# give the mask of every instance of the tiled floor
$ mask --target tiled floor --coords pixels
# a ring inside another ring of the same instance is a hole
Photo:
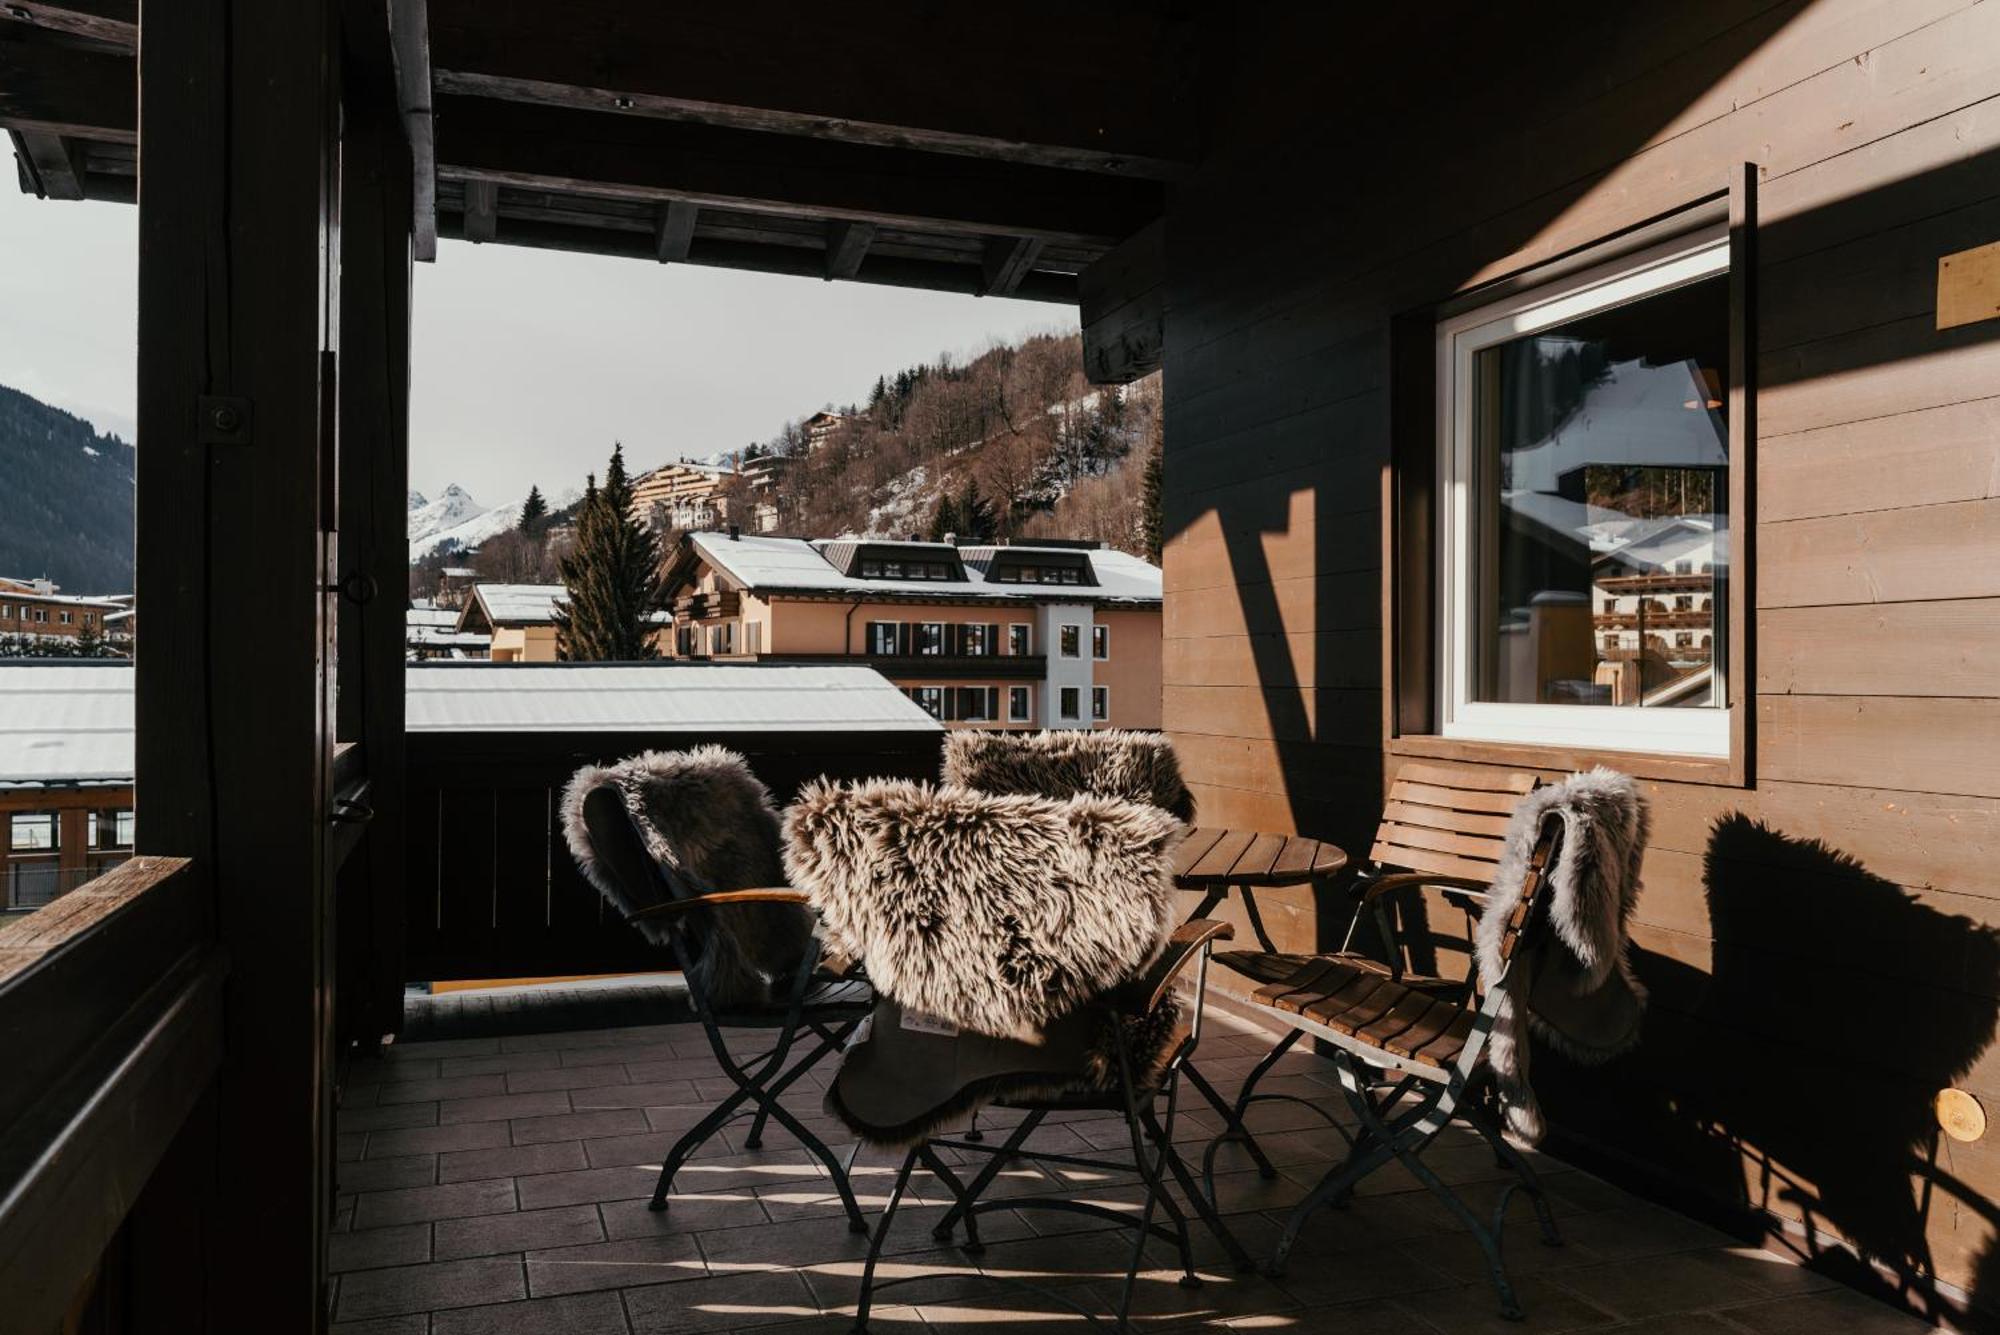
[[[340,1199],[332,1250],[340,1335],[549,1335],[761,1330],[793,1335],[847,1331],[867,1239],[850,1234],[824,1171],[776,1128],[758,1153],[743,1150],[744,1123],[728,1127],[682,1171],[671,1210],[653,1215],[645,1207],[664,1151],[724,1087],[697,1027],[675,1025],[402,1044],[353,1074],[340,1117]],[[1398,1169],[1376,1174],[1349,1209],[1316,1215],[1282,1279],[1235,1274],[1211,1239],[1196,1235],[1205,1285],[1184,1291],[1170,1267],[1142,1271],[1135,1308],[1145,1329],[1210,1326],[1242,1331],[1387,1335],[1498,1331],[1769,1332],[1835,1329],[1860,1335],[1925,1328],[1826,1280],[1547,1160],[1538,1160],[1567,1239],[1561,1248],[1542,1247],[1518,1197],[1505,1250],[1529,1320],[1502,1322],[1475,1245],[1429,1195]],[[1131,1234],[1059,1212],[1002,1211],[983,1217],[987,1249],[975,1259],[931,1239],[942,1197],[935,1184],[917,1183],[889,1238],[881,1277],[921,1277],[883,1294],[870,1328],[888,1335],[1082,1328],[1071,1302],[1100,1312],[1115,1302]],[[1223,1156],[1218,1195],[1230,1225],[1253,1254],[1267,1255],[1285,1216],[1342,1144],[1308,1109],[1271,1103],[1252,1119],[1281,1176],[1266,1183],[1233,1148]],[[1124,1205],[1138,1199],[1127,1178],[1019,1165],[1002,1178],[1008,1195],[1066,1195]],[[1489,1208],[1498,1187],[1492,1156],[1466,1138],[1446,1138],[1427,1159],[1478,1208]],[[1246,1073],[1264,1041],[1212,1023],[1196,1062],[1226,1090]],[[1080,1118],[1044,1126],[1033,1144],[1056,1151],[1122,1145],[1122,1121]],[[1336,1108],[1327,1066],[1300,1054],[1265,1084]],[[883,1203],[899,1155],[864,1150],[853,1175],[856,1192],[871,1217]],[[849,1143],[819,1109],[820,1090],[801,1086],[790,1104],[844,1154]],[[1196,1164],[1214,1120],[1184,1112],[1178,1133]],[[1171,1267],[1169,1248],[1154,1246],[1148,1266]]]

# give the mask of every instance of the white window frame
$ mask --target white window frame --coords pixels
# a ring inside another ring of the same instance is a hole
[[[1092,657],[1094,661],[1109,661],[1109,626],[1102,623],[1092,623]]]
[[[1008,710],[1007,721],[1017,723],[1032,722],[1034,709],[1033,688],[1029,686],[1009,686],[1008,691]],[[1017,712],[1014,707],[1016,691],[1020,693],[1019,699],[1023,702],[1023,708]]]
[[[1105,685],[1093,685],[1091,689],[1091,722],[1110,722],[1110,688]],[[1099,710],[1100,700],[1102,704],[1102,711]]]
[[[1477,495],[1473,433],[1473,357],[1484,348],[1729,272],[1727,227],[1715,226],[1471,310],[1439,324],[1437,341],[1440,614],[1439,731],[1449,739],[1714,757],[1729,756],[1732,708],[1657,708],[1484,702],[1474,700],[1474,564],[1479,556],[1470,539]]]
[[[1058,721],[1082,721],[1082,702],[1080,689],[1075,686],[1063,686],[1058,688]],[[1067,708],[1070,698],[1074,698],[1077,702],[1074,709]]]
[[[1058,645],[1059,657],[1065,659],[1080,659],[1082,655],[1082,624],[1064,622],[1059,625],[1058,634]],[[1076,646],[1072,649],[1067,642],[1074,636]]]
[[[918,628],[914,634],[912,648],[917,656],[943,656],[945,649],[945,622],[918,622]],[[926,648],[926,641],[932,646]]]
[[[1030,656],[1033,652],[1033,640],[1032,623],[1009,623],[1008,649],[1011,656]],[[1017,651],[1013,646],[1016,642],[1015,632],[1019,632],[1019,642],[1021,646]]]

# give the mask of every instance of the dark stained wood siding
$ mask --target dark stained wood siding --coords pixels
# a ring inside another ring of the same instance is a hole
[[[1846,1238],[1901,1280],[1906,1304],[1951,1304],[1924,1276],[2000,1307],[1992,1199],[2000,1196],[2000,1149],[1937,1141],[1930,1099],[1955,1084],[2000,1110],[2000,1053],[1992,1046],[2000,967],[2000,322],[1935,329],[1936,260],[2000,236],[2000,12],[1958,0],[1819,0],[1819,4],[1702,1],[1654,8],[1559,5],[1535,20],[1468,7],[1239,22],[1205,46],[1231,52],[1234,75],[1215,86],[1207,165],[1174,193],[1168,220],[1165,713],[1208,823],[1303,832],[1364,848],[1388,779],[1422,746],[1395,739],[1384,704],[1428,643],[1423,625],[1403,625],[1385,653],[1385,470],[1426,428],[1427,395],[1395,395],[1409,314],[1690,204],[1756,164],[1754,689],[1750,786],[1650,779],[1656,824],[1637,939],[1654,1006],[1641,1052],[1597,1074],[1545,1060],[1536,1072],[1571,1151],[1656,1168],[1657,1185]],[[1325,946],[1345,924],[1327,887],[1296,893],[1273,927]]]

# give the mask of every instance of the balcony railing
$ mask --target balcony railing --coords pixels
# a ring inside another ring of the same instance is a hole
[[[405,908],[408,948],[402,981],[565,975],[659,969],[661,954],[608,911],[570,856],[560,825],[560,795],[576,769],[655,749],[681,749],[714,741],[742,753],[782,806],[812,778],[937,777],[942,733],[845,731],[662,736],[657,734],[421,732],[409,735]]]

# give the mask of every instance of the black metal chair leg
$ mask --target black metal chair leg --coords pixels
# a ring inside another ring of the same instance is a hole
[[[853,1335],[866,1335],[873,1291],[874,1275],[886,1236],[893,1223],[913,1169],[919,1158],[920,1147],[906,1154],[884,1210],[873,1232],[865,1264],[857,1306]]]
[[[1501,1166],[1511,1169],[1528,1195],[1545,1245],[1560,1246],[1563,1241],[1545,1192],[1536,1173],[1523,1154],[1481,1113],[1476,1113],[1468,1109],[1463,1116],[1487,1142]]]
[[[1221,1136],[1243,1143],[1263,1179],[1270,1180],[1276,1177],[1276,1170],[1262,1151],[1255,1138],[1241,1123],[1240,1114],[1208,1081],[1191,1062],[1180,1068],[1196,1090],[1224,1120],[1225,1128]]]
[[[936,1155],[928,1141],[918,1148],[926,1168],[953,1194],[954,1204],[947,1218],[963,1218],[967,1236],[964,1250],[969,1254],[976,1255],[985,1250],[978,1234],[977,1215],[968,1209],[972,1201],[967,1195],[966,1186],[945,1162]],[[950,1225],[939,1225],[943,1230],[941,1236],[935,1228],[932,1235],[947,1242],[951,1235]]]
[[[1504,1192],[1491,1231],[1473,1210],[1422,1161],[1421,1155],[1401,1144],[1391,1143],[1396,1157],[1418,1180],[1460,1218],[1479,1245],[1488,1265],[1490,1279],[1496,1288],[1500,1302],[1500,1315],[1507,1320],[1522,1320],[1524,1315],[1503,1264],[1501,1228],[1507,1198]]]
[[[961,1202],[955,1204],[933,1231],[933,1236],[940,1240],[948,1240],[952,1228],[961,1217],[966,1217],[972,1206],[978,1202],[986,1189],[1045,1116],[1043,1110],[1033,1110],[1012,1129],[1003,1145],[997,1150],[989,1152],[987,1161],[972,1179]]]
[[[738,1107],[753,1096],[752,1088],[740,1085],[735,1091],[678,1139],[665,1158],[648,1208],[656,1213],[668,1209],[668,1196],[674,1176],[694,1151],[734,1116]]]
[[[1246,1273],[1256,1269],[1255,1262],[1222,1220],[1211,1194],[1205,1196],[1197,1187],[1188,1168],[1173,1149],[1167,1128],[1155,1125],[1149,1129],[1163,1147],[1164,1163],[1197,1215],[1214,1236],[1221,1242],[1240,1272]]]
[[[818,1137],[812,1133],[787,1110],[773,1099],[759,1094],[758,1099],[761,1111],[773,1118],[808,1150],[826,1165],[849,1218],[850,1232],[867,1233],[868,1225],[859,1207],[839,1157]]]

